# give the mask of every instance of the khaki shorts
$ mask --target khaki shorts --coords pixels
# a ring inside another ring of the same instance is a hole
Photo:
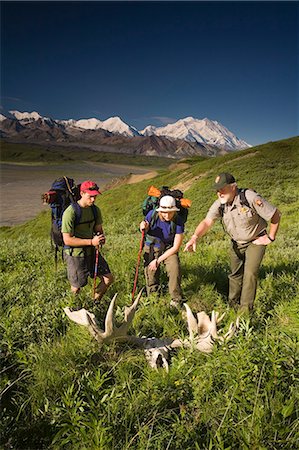
[[[84,287],[87,284],[89,275],[92,279],[94,277],[95,263],[95,254],[80,257],[64,254],[64,259],[67,265],[67,271],[68,279],[71,285],[72,286],[78,288]],[[107,262],[100,253],[99,255],[97,276],[99,277],[107,275],[111,273],[109,266]]]

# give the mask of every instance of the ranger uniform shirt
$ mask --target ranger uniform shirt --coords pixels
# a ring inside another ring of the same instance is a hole
[[[245,195],[250,207],[241,203],[240,198],[240,189],[231,204],[224,204],[223,217],[222,217],[224,226],[227,232],[233,240],[239,243],[247,243],[253,241],[266,230],[268,221],[272,218],[276,210],[276,207],[272,205],[263,198],[255,191],[247,189]],[[208,219],[215,220],[221,218],[221,214],[219,209],[221,205],[219,198],[212,205],[209,210],[206,217]]]

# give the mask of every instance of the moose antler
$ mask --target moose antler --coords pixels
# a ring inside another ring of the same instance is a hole
[[[127,334],[130,325],[132,321],[142,293],[141,291],[134,302],[130,307],[125,307],[124,321],[118,328],[114,325],[113,314],[117,294],[115,294],[109,305],[105,320],[105,332],[100,329],[93,313],[91,313],[83,308],[78,311],[71,311],[68,307],[64,308],[64,311],[69,318],[76,323],[87,327],[87,328],[92,335],[100,344],[107,343],[114,341],[126,341],[133,345],[144,349],[146,358],[152,368],[164,367],[168,372],[168,357],[169,349],[167,346],[173,341],[170,339],[162,340],[154,338],[150,338],[133,336]]]
[[[84,308],[78,311],[71,311],[68,307],[64,308],[64,311],[69,318],[76,323],[87,327],[90,332],[95,338],[100,343],[115,341],[139,340],[139,338],[127,335],[128,329],[131,324],[139,301],[142,294],[141,290],[134,302],[130,307],[125,306],[124,321],[118,329],[114,324],[113,315],[114,307],[117,294],[115,294],[110,303],[105,320],[105,331],[102,331],[99,327],[94,314],[84,309]]]
[[[205,312],[198,313],[196,318],[187,304],[184,304],[187,315],[187,321],[189,333],[189,340],[171,339],[166,338],[162,340],[156,338],[152,338],[132,336],[127,334],[130,325],[132,321],[140,299],[143,291],[141,291],[134,302],[130,307],[125,307],[124,322],[118,327],[115,326],[113,319],[113,314],[115,302],[117,294],[115,294],[109,305],[105,320],[105,329],[103,332],[99,327],[94,314],[84,309],[77,311],[71,311],[68,307],[64,308],[65,313],[70,319],[76,323],[87,327],[92,336],[101,344],[116,341],[125,341],[144,349],[146,358],[151,366],[156,369],[163,366],[168,372],[169,366],[169,352],[175,348],[184,347],[194,347],[202,352],[210,353],[216,340],[223,342],[231,338],[238,327],[238,319],[236,324],[231,323],[228,332],[223,336],[219,336],[217,332],[217,324],[221,322],[225,314],[219,315],[216,311],[212,311],[211,320]]]
[[[186,310],[187,316],[187,320],[189,335],[190,342],[194,344],[197,349],[202,352],[209,353],[211,352],[215,341],[218,340],[221,342],[227,341],[229,339],[234,335],[239,325],[239,318],[237,318],[236,325],[232,322],[227,333],[223,336],[219,336],[217,332],[217,326],[223,319],[226,313],[224,313],[219,317],[219,312],[212,311],[211,318],[203,311],[197,314],[197,320],[191,310],[189,306],[185,303],[184,305]]]

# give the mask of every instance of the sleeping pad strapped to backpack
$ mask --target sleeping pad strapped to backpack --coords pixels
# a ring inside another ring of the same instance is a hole
[[[171,191],[168,186],[164,186],[160,189],[158,189],[153,186],[151,186],[148,191],[148,197],[143,201],[142,207],[143,215],[146,216],[149,211],[154,210],[151,221],[150,226],[154,223],[157,217],[156,209],[159,205],[160,199],[164,196],[169,195],[175,198],[176,202],[176,205],[179,210],[178,215],[181,219],[183,224],[186,223],[188,216],[188,209],[191,205],[191,201],[188,199],[182,197],[184,196],[183,192],[177,189]],[[175,233],[176,224],[174,219],[172,222],[174,228],[173,231]]]

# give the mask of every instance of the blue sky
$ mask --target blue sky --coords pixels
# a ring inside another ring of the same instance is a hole
[[[1,2],[1,112],[13,109],[21,111],[37,111],[43,115],[59,119],[96,117],[103,120],[116,115],[139,130],[150,124],[161,126],[187,116],[216,120],[226,126],[240,138],[254,145],[298,135],[298,2],[70,2]]]

